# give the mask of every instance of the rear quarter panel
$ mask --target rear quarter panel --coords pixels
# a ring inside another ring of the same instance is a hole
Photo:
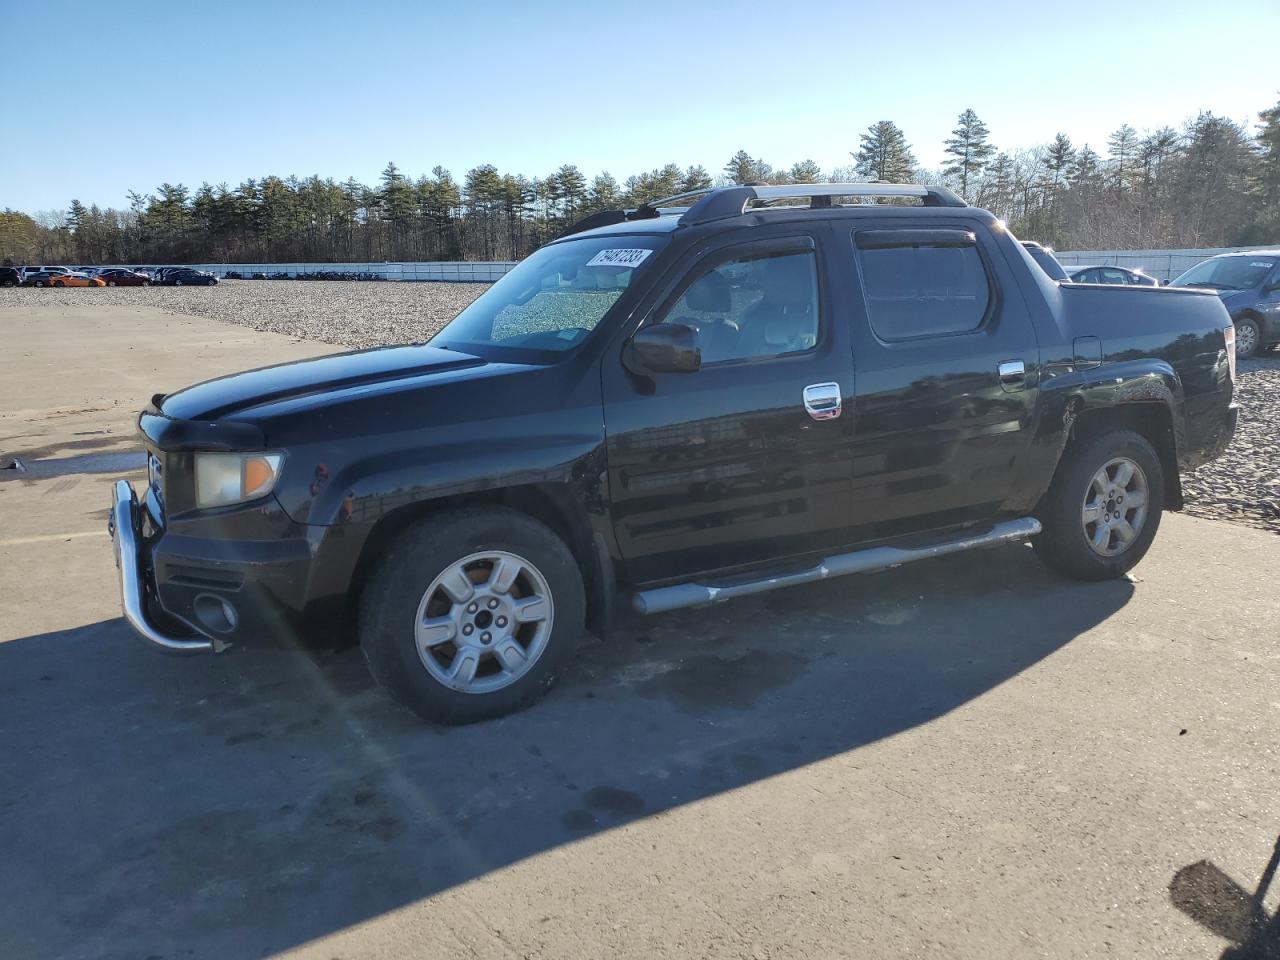
[[[1020,472],[1029,510],[1047,487],[1078,415],[1084,412],[1137,403],[1161,403],[1169,410],[1180,467],[1190,469],[1211,455],[1227,424],[1233,389],[1229,376],[1224,331],[1231,321],[1219,298],[1210,291],[1178,288],[1057,283],[1045,276],[1015,241],[1003,244],[1007,257],[1024,265],[1016,270],[1018,286],[1036,322],[1041,348],[1041,398],[1035,438]]]

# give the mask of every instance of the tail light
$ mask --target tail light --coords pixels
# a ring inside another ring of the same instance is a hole
[[[1237,360],[1236,351],[1236,332],[1233,324],[1224,328],[1224,344],[1226,352],[1229,371],[1230,381],[1234,385],[1236,381]]]

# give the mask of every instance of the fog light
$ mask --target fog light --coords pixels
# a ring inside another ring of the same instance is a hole
[[[197,596],[194,601],[193,608],[196,617],[202,626],[211,631],[218,633],[226,633],[235,629],[238,623],[238,614],[234,606],[226,600],[212,594],[205,593]]]

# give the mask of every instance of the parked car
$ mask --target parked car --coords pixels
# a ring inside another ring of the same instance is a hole
[[[55,277],[61,277],[67,275],[63,273],[56,273],[46,270],[39,270],[32,268],[26,268],[23,272],[23,278],[19,286],[28,287],[46,287],[50,285],[51,280]]]
[[[1201,287],[1216,291],[1229,312],[1235,325],[1237,354],[1241,357],[1251,357],[1260,350],[1280,343],[1280,249],[1222,254],[1199,263],[1172,280],[1170,286]]]
[[[22,276],[21,272],[17,267],[0,267],[0,287],[16,287],[22,282]]]
[[[1033,241],[1021,241],[1022,246],[1026,249],[1036,264],[1052,279],[1056,281],[1066,281],[1070,279],[1062,266],[1053,254],[1052,249]]]
[[[27,276],[39,273],[49,275],[60,274],[64,275],[70,273],[70,269],[64,266],[27,266],[23,270],[24,281]]]
[[[106,285],[100,278],[77,272],[72,272],[67,274],[57,275],[52,275],[48,284],[52,287],[102,287]]]
[[[1114,266],[1070,265],[1063,268],[1070,279],[1077,283],[1094,283],[1123,285],[1156,286],[1160,285],[1157,279],[1137,270]]]
[[[141,500],[126,480],[115,483],[111,519],[125,618],[161,650],[221,651],[233,642],[282,633],[308,643],[351,626],[374,676],[393,696],[427,719],[459,723],[504,714],[542,695],[571,657],[584,626],[606,636],[620,602],[649,615],[1008,541],[1031,540],[1040,558],[1065,575],[1092,581],[1120,577],[1146,554],[1165,510],[1182,507],[1181,473],[1218,455],[1235,432],[1233,327],[1221,301],[1206,291],[1055,284],[998,221],[942,188],[876,184],[803,184],[712,188],[639,208],[598,213],[519,263],[424,345],[386,347],[273,366],[155,396],[138,420],[151,469]],[[923,205],[832,205],[833,198],[915,196]],[[750,208],[755,201],[809,201]]]
[[[140,273],[122,268],[105,269],[99,274],[99,278],[103,280],[107,286],[149,286],[151,282],[148,277]]]
[[[217,279],[213,274],[186,268],[173,268],[161,270],[155,281],[162,285],[213,285],[217,283]]]

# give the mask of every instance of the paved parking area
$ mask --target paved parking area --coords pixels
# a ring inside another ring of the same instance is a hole
[[[218,658],[171,659],[142,648],[118,618],[105,518],[111,465],[133,472],[132,414],[151,393],[230,370],[332,349],[244,329],[127,308],[0,309],[0,454],[67,464],[0,482],[0,957],[589,957],[1266,957],[1280,951],[1280,884],[1253,901],[1280,835],[1280,601],[1273,587],[1280,537],[1241,526],[1168,514],[1153,552],[1128,581],[1086,586],[1054,578],[1025,547],[1008,547],[631,623],[608,643],[592,643],[549,700],[520,715],[461,729],[426,728],[377,693],[356,650],[317,660],[278,650],[237,650]]]

